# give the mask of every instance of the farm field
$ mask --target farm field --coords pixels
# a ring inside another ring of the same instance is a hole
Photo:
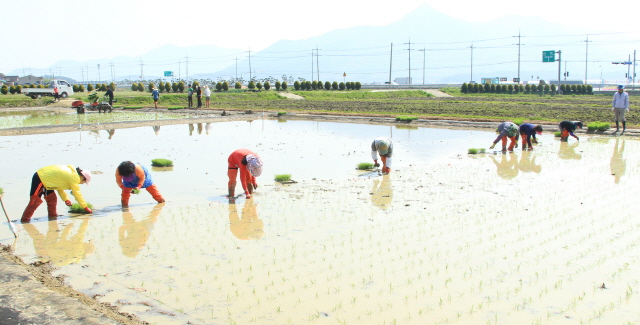
[[[18,219],[27,202],[31,176],[39,167],[60,162],[95,171],[91,186],[82,186],[83,195],[94,207],[94,215],[70,215],[58,204],[59,220],[47,220],[45,207],[40,207],[31,224],[16,224],[20,234],[16,241],[5,223],[0,229],[0,243],[11,246],[25,262],[51,262],[68,285],[102,302],[110,303],[153,324],[426,324],[638,324],[640,320],[640,223],[637,218],[636,181],[639,174],[640,141],[625,136],[581,135],[581,141],[560,142],[546,131],[533,151],[468,155],[467,148],[487,148],[496,135],[492,131],[299,121],[256,120],[204,124],[118,129],[113,135],[105,131],[82,131],[42,135],[0,136],[0,147],[8,157],[20,157],[20,163],[8,163],[0,171],[5,204],[12,219]],[[158,205],[146,191],[132,196],[130,209],[121,210],[113,172],[122,159],[149,165],[154,158],[172,159],[173,169],[151,169],[155,182],[168,202]],[[230,152],[241,147],[253,149],[266,163],[254,198],[226,200],[226,160]],[[376,136],[387,136],[394,140],[394,164],[390,175],[356,171],[357,164],[370,161],[370,142]],[[276,174],[288,174],[299,183],[283,186],[272,180]]]

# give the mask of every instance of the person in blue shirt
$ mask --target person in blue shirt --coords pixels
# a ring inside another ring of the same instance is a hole
[[[533,143],[537,143],[536,134],[541,135],[543,130],[542,125],[534,125],[530,123],[524,123],[519,127],[519,131],[522,139],[522,149],[525,150],[527,149],[527,144],[529,150],[533,150],[532,142],[531,138],[533,138]]]
[[[154,87],[152,93],[153,98],[155,107],[156,110],[158,108],[157,104],[160,95],[158,90],[157,87]]]

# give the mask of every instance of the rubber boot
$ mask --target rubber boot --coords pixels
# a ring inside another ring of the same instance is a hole
[[[146,188],[147,190],[158,203],[162,203],[166,201],[165,200],[155,185],[152,185]]]
[[[507,151],[507,147],[508,146],[504,145],[502,147],[502,152],[506,152]]]
[[[620,122],[616,121],[616,131],[614,132],[618,132],[619,130],[619,123]]]
[[[254,190],[254,187],[252,183],[248,183],[247,186],[249,194],[253,194]]]
[[[623,126],[623,132],[626,131],[626,121],[624,121],[622,122]]]
[[[33,215],[35,211],[40,205],[43,201],[39,196],[35,195],[31,196],[30,195],[30,200],[28,204],[28,205],[23,213],[21,220],[21,222],[25,223],[29,222]]]
[[[55,193],[56,192],[51,192],[50,194],[45,196],[45,199],[47,203],[48,214],[49,218],[55,218],[58,216],[57,213],[57,197]]]

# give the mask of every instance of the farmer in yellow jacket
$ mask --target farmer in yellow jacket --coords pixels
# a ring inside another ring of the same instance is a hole
[[[72,204],[64,190],[70,190],[78,203],[88,214],[93,212],[87,205],[80,191],[79,184],[85,184],[89,185],[91,178],[90,172],[70,165],[51,165],[40,169],[33,175],[29,203],[24,212],[21,219],[22,222],[29,222],[38,206],[44,201],[40,198],[43,194],[47,204],[49,218],[53,218],[57,217],[57,197],[54,191],[57,190],[61,198],[67,206],[71,206]]]

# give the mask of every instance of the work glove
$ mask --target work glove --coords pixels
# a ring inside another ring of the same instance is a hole
[[[377,160],[374,160],[374,167],[379,167],[380,165]]]
[[[89,207],[86,207],[84,208],[85,212],[86,212],[90,214],[94,213],[93,212]]]
[[[70,200],[66,200],[65,203],[67,206],[72,206],[72,204]]]
[[[490,149],[494,149],[494,148],[496,144],[494,143],[488,148]]]
[[[580,141],[579,140],[579,137],[577,136],[575,136],[576,140]]]

